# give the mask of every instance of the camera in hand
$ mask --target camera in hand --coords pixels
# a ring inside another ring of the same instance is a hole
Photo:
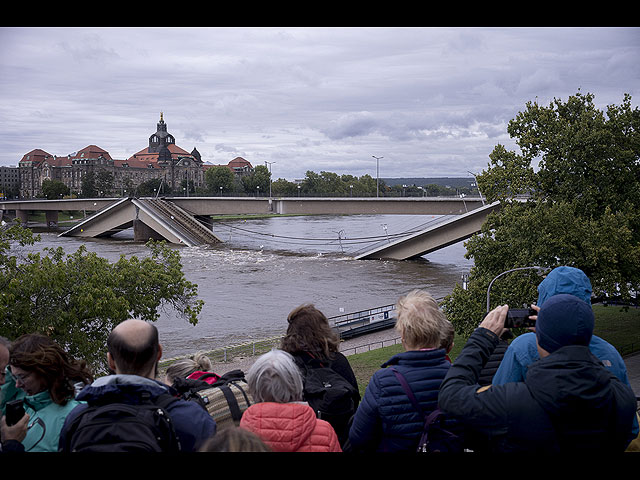
[[[511,309],[511,307],[508,311],[504,326],[506,328],[530,327],[535,326],[535,320],[530,319],[528,316],[537,315],[537,311],[533,309],[529,308],[525,309]]]
[[[7,426],[12,426],[19,422],[23,417],[25,413],[22,400],[14,400],[16,401],[6,402],[6,422]]]

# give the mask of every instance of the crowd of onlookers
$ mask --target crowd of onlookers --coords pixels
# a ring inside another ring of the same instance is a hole
[[[499,306],[486,315],[453,363],[448,355],[453,345],[454,329],[431,295],[418,289],[397,300],[395,328],[401,337],[403,351],[391,357],[371,376],[362,398],[349,359],[339,352],[340,339],[321,312],[312,305],[301,305],[289,314],[287,332],[278,348],[262,355],[232,383],[225,375],[219,375],[205,354],[173,363],[160,379],[157,366],[163,352],[155,325],[134,318],[115,326],[107,341],[109,375],[94,378],[85,361],[71,358],[58,344],[45,335],[35,333],[0,342],[0,431],[2,452],[134,452],[146,448],[157,451],[208,452],[394,452],[439,451],[464,452],[625,452],[639,449],[637,399],[628,381],[625,364],[616,349],[593,333],[594,317],[591,305],[591,282],[580,269],[562,266],[551,271],[539,285],[532,331],[511,338],[505,323],[509,306]],[[424,436],[426,418],[436,418],[440,428]],[[231,402],[232,384],[243,400]],[[220,390],[220,400],[201,394]],[[444,431],[448,441],[437,443]]]

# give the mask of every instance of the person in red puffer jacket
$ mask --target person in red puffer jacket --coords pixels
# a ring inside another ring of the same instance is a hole
[[[317,418],[312,408],[302,400],[303,382],[302,376],[291,355],[281,350],[273,350],[257,359],[247,373],[247,379],[249,390],[255,402],[244,412],[240,422],[240,427],[255,433],[275,452],[342,452],[335,430],[329,423]]]

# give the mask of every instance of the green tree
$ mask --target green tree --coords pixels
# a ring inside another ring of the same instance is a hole
[[[273,195],[284,196],[293,196],[297,195],[298,191],[297,185],[294,183],[282,178],[278,178],[277,180],[273,181],[271,186]]]
[[[350,189],[342,180],[340,176],[333,172],[321,171],[320,176],[322,184],[322,191],[318,193],[321,193],[327,195],[343,196]]]
[[[322,179],[320,175],[313,171],[306,171],[305,177],[301,183],[301,193],[305,195],[314,194],[318,194],[322,192],[323,188],[322,183]]]
[[[250,195],[268,195],[269,191],[269,186],[271,174],[266,166],[258,165],[250,175],[246,175],[242,177],[242,183],[244,190],[244,192]]]
[[[68,195],[70,191],[69,187],[59,180],[55,180],[45,179],[42,183],[42,192],[47,199],[61,199],[64,195]]]
[[[150,254],[143,258],[122,256],[114,263],[87,251],[83,246],[71,254],[65,254],[62,248],[44,249],[44,253],[24,253],[24,247],[34,245],[40,238],[19,225],[0,231],[0,319],[0,335],[13,339],[22,334],[38,332],[48,335],[65,347],[72,355],[86,360],[98,371],[104,371],[106,338],[115,325],[129,318],[138,318],[149,321],[158,320],[160,308],[171,307],[194,326],[204,303],[197,298],[197,285],[185,280],[178,251],[160,242],[148,243]]]
[[[458,285],[444,301],[443,307],[459,333],[468,334],[479,322],[486,309],[487,288],[493,278],[510,269],[535,265],[551,269],[560,265],[571,265],[582,269],[590,277],[595,296],[618,295],[627,300],[640,286],[640,110],[631,108],[631,98],[626,94],[620,106],[610,105],[605,114],[593,105],[593,95],[579,93],[564,102],[556,99],[547,107],[529,102],[525,111],[518,114],[508,125],[508,132],[520,149],[518,153],[497,145],[491,154],[489,168],[478,177],[479,187],[490,202],[501,201],[501,209],[488,217],[480,232],[468,240],[466,257],[474,260],[466,291]],[[518,307],[536,301],[536,285],[542,280],[534,270],[515,272],[497,280],[491,291],[491,307],[505,303]]]
[[[354,195],[356,194],[356,190],[359,196],[376,196],[377,186],[378,185],[381,193],[386,186],[382,180],[378,180],[378,184],[377,183],[375,178],[368,174],[366,174],[360,177],[359,177],[357,185],[354,188]]]
[[[100,169],[95,175],[95,187],[99,196],[104,197],[110,196],[112,193],[114,182],[114,174],[104,169]]]
[[[154,178],[143,182],[139,184],[135,190],[136,196],[141,197],[150,196],[154,196],[159,193],[160,194],[170,194],[171,190],[170,186],[160,178]]]
[[[205,173],[205,182],[207,186],[208,192],[217,195],[221,193],[226,194],[234,192],[235,188],[235,184],[234,180],[235,174],[226,166],[214,166],[207,169]]]
[[[93,198],[97,196],[98,192],[96,186],[95,176],[93,172],[89,172],[82,176],[81,185],[81,191],[80,196],[84,198]]]

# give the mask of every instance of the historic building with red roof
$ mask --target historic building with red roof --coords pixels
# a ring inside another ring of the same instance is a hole
[[[213,166],[203,164],[200,154],[195,147],[190,153],[176,145],[174,137],[167,130],[167,126],[161,113],[156,131],[148,138],[148,146],[124,160],[113,159],[107,151],[95,145],[90,145],[77,152],[64,156],[53,155],[41,149],[34,149],[23,156],[19,163],[20,196],[24,198],[34,198],[41,195],[42,182],[47,179],[62,181],[70,190],[72,195],[79,195],[82,189],[83,180],[88,175],[103,172],[110,174],[112,179],[110,192],[101,192],[101,196],[117,195],[122,196],[133,194],[137,186],[146,181],[153,179],[159,179],[176,194],[180,194],[188,185],[192,188],[204,187],[204,173],[207,167]],[[240,175],[252,172],[253,168],[250,163],[238,156],[226,165],[235,173]]]

